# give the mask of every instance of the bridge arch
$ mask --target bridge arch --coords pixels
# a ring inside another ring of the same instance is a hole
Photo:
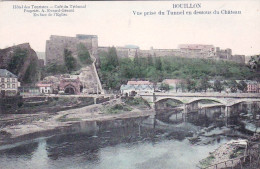
[[[182,100],[178,98],[168,97],[164,97],[166,98],[160,98],[156,99],[155,103],[161,102],[165,100],[172,100],[177,102],[181,104],[184,104],[183,100]]]
[[[198,101],[207,100],[213,101],[219,103],[224,104],[222,105],[226,105],[227,104],[225,100],[218,98],[210,98],[204,97],[206,98],[196,98],[189,100],[188,104],[193,103]]]
[[[231,102],[227,104],[227,106],[231,106],[244,102],[259,102],[260,104],[260,99],[249,99],[251,100],[247,99],[241,99],[239,100],[234,100]]]

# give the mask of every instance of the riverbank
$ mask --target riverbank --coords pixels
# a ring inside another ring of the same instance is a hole
[[[230,141],[222,145],[212,152],[208,154],[210,154],[208,157],[200,161],[198,167],[202,169],[226,168],[242,168],[244,167],[248,169],[258,169],[259,165],[260,165],[259,161],[260,145],[260,134],[256,134],[248,139],[246,139],[230,140]]]
[[[104,103],[92,105],[80,108],[72,109],[58,112],[53,114],[49,114],[45,112],[38,114],[34,114],[29,116],[35,117],[23,123],[14,124],[10,124],[1,128],[0,131],[1,138],[0,139],[0,145],[11,144],[18,142],[36,138],[54,135],[61,134],[66,131],[73,131],[73,126],[79,124],[96,122],[123,119],[142,117],[146,117],[156,114],[153,110],[145,106],[141,107],[138,105],[129,105],[130,109],[128,110],[123,110],[119,111],[115,114],[106,112],[106,110],[116,105],[126,104],[120,99],[115,99]],[[21,118],[29,115],[17,115]]]

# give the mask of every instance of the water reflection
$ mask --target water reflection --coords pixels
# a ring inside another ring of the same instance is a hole
[[[91,132],[86,130],[87,124],[79,124],[77,130],[75,125],[73,131],[82,131],[77,133],[69,133],[52,137],[38,141],[0,150],[0,168],[10,169],[17,168],[46,168],[50,169],[67,168],[108,169],[122,168],[123,169],[140,169],[147,168],[156,169],[163,168],[168,169],[177,168],[196,168],[196,164],[222,143],[226,142],[230,137],[225,136],[226,130],[231,130],[232,134],[240,132],[236,130],[242,127],[245,121],[251,122],[259,113],[259,109],[255,108],[250,105],[240,105],[232,110],[229,120],[230,124],[236,124],[236,127],[225,126],[225,116],[223,116],[222,107],[209,108],[205,110],[201,110],[189,114],[185,122],[181,111],[177,110],[158,115],[154,117],[136,119],[100,122],[96,124],[91,124],[95,130]]]
[[[34,152],[35,152],[38,147],[38,142],[34,142],[32,143],[26,144],[15,147],[8,149],[2,150],[0,156],[1,157],[5,156],[7,157],[16,158],[20,157],[31,158],[31,157],[33,153]]]

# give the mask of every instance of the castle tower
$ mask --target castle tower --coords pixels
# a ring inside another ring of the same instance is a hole
[[[63,64],[64,62],[64,50],[67,49],[71,51],[73,57],[77,57],[78,51],[78,45],[81,44],[82,44],[89,50],[90,54],[94,55],[94,57],[97,53],[98,47],[98,37],[95,35],[87,35],[77,34],[76,37],[59,36],[55,35],[51,35],[50,40],[47,40],[46,43],[46,65],[48,65],[54,63],[59,64]]]

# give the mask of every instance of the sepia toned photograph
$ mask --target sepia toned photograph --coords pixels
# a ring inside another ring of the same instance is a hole
[[[109,2],[55,1],[0,1],[0,169],[209,169],[260,169],[260,17],[259,12],[260,2],[256,0],[222,0],[184,1],[119,1]]]

